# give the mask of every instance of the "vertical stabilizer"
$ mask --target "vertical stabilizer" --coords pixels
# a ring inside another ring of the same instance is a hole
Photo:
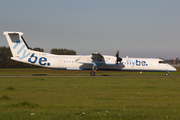
[[[24,34],[21,32],[4,32],[4,36],[5,35],[11,50],[13,57],[14,58],[21,60],[22,60],[27,57],[30,56],[31,53],[30,52],[29,48],[24,40],[22,36]]]

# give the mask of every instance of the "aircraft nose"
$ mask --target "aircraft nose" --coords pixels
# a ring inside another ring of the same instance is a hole
[[[176,70],[177,72],[177,69],[173,67],[175,72]]]
[[[174,67],[170,65],[169,67],[170,69],[168,70],[172,71],[176,71],[178,70]]]

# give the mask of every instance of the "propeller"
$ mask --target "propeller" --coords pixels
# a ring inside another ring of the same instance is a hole
[[[119,57],[119,51],[120,50],[116,49],[116,54],[117,60],[116,58],[116,63],[117,65],[119,61],[122,61],[122,58]]]

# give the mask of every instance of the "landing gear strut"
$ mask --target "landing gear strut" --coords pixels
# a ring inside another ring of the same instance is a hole
[[[95,76],[95,72],[97,69],[97,67],[93,66],[92,70],[90,74],[91,76]]]

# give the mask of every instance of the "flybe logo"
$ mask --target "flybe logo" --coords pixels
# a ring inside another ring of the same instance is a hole
[[[34,53],[31,54],[29,51],[28,54],[26,48],[25,50],[26,45],[24,43],[19,49],[18,51],[17,49],[17,53],[19,56],[21,52],[22,54],[22,56],[18,58],[21,60],[24,60],[22,59],[26,58],[30,56],[30,59],[29,57],[28,62],[33,63],[33,64],[37,62],[39,65],[46,66],[44,65],[50,66],[50,63],[47,63],[47,58],[45,57],[41,57],[38,59],[37,55],[36,57]],[[16,40],[16,44],[13,46],[13,50],[14,48],[16,51],[17,47],[17,46],[22,45],[20,44],[24,42],[21,40],[17,41]]]
[[[138,66],[147,66],[149,65],[145,62],[147,61],[142,61],[136,60],[134,61],[130,59],[129,59],[126,61],[128,66],[129,64],[131,67]]]
[[[32,63],[36,63],[38,60],[38,63],[43,66],[48,65],[46,66],[50,66],[50,63],[47,63],[47,58],[43,57],[39,58],[39,61],[38,58],[39,57],[34,56],[34,53],[33,53],[28,60],[28,62]]]
[[[23,49],[26,47],[24,43],[17,52],[18,56],[21,52],[23,52],[22,56],[23,57],[19,57],[20,60],[22,60],[27,57],[30,56],[30,53],[25,53],[27,52],[26,49]],[[21,43],[24,41],[20,40],[18,41],[15,42],[17,43],[13,46],[13,50],[14,49],[18,48],[16,47],[22,44]],[[23,50],[24,50],[25,51],[23,51]]]

